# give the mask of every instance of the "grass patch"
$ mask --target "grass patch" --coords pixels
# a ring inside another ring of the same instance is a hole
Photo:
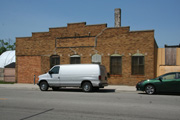
[[[10,82],[0,81],[0,84],[14,84],[14,82]]]

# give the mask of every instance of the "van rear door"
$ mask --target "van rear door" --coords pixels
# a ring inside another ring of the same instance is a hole
[[[100,80],[103,82],[106,82],[107,84],[107,75],[106,68],[104,66],[100,65],[100,75],[101,73],[100,78],[101,76]]]

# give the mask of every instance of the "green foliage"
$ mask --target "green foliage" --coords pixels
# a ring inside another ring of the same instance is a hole
[[[4,52],[8,50],[15,50],[15,42],[12,46],[10,43],[11,40],[9,38],[9,42],[5,42],[4,40],[0,40],[0,55]]]
[[[0,81],[0,84],[14,84],[14,82],[10,82]]]

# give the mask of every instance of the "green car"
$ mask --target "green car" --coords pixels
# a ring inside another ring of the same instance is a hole
[[[152,94],[160,92],[180,92],[180,72],[170,72],[172,73],[168,73],[160,76],[154,79],[150,79],[141,81],[137,83],[136,87],[137,91],[144,91],[148,94]]]

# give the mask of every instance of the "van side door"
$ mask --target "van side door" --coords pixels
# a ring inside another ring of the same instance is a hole
[[[80,86],[82,77],[81,72],[80,70],[79,72],[80,67],[77,68],[76,66],[62,66],[60,72],[60,86],[71,87]]]
[[[58,66],[56,66],[50,70],[49,73],[50,79],[48,81],[49,85],[52,86],[60,86],[60,77],[59,73],[60,67]]]

